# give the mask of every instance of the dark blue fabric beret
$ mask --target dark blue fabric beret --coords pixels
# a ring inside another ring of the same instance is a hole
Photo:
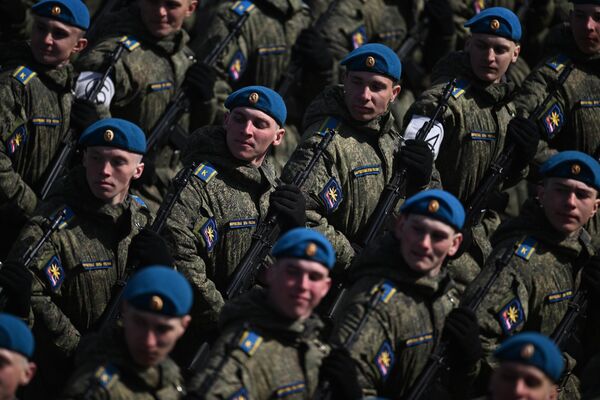
[[[348,71],[362,71],[371,72],[388,76],[395,81],[400,80],[401,74],[401,61],[393,50],[383,44],[371,43],[362,46],[352,51],[342,60],[340,64],[346,66]]]
[[[540,167],[539,171],[542,177],[549,178],[554,177],[578,180],[600,191],[600,164],[592,157],[584,153],[577,151],[563,151],[553,156],[549,159]]]
[[[229,110],[239,107],[248,107],[257,109],[264,112],[272,117],[283,128],[287,115],[287,109],[284,101],[278,93],[271,89],[263,86],[247,86],[236,91],[229,95],[225,102],[225,107]]]
[[[318,262],[330,269],[332,269],[335,263],[336,255],[332,245],[322,234],[314,230],[306,228],[296,228],[290,230],[280,237],[272,250],[272,255],[277,258],[284,258],[288,257],[305,259]]]
[[[84,30],[88,30],[90,23],[90,16],[87,6],[80,0],[42,0],[32,6],[33,14],[58,20],[66,24],[80,28]]]
[[[87,127],[80,137],[79,143],[82,147],[101,146],[113,147],[144,155],[146,151],[146,138],[144,132],[135,124],[126,120],[115,118],[109,118],[100,120]]]
[[[453,227],[458,230],[462,229],[465,218],[465,213],[464,208],[458,199],[453,195],[445,191],[437,189],[433,189],[420,192],[406,200],[399,210],[403,213],[423,215],[443,222]]]
[[[518,43],[521,38],[522,31],[520,22],[517,16],[509,9],[502,7],[492,7],[484,10],[472,18],[464,24],[465,27],[469,27],[472,33],[482,33],[494,35],[506,38]]]
[[[28,359],[32,357],[34,350],[34,339],[29,327],[20,319],[7,313],[0,313],[0,348],[2,348],[20,353]]]

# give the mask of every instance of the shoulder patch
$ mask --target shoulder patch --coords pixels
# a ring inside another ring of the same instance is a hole
[[[353,49],[356,49],[360,47],[368,42],[366,31],[366,27],[362,24],[360,27],[353,31],[350,35],[350,39]]]
[[[112,260],[108,259],[108,260],[86,261],[82,261],[81,264],[83,268],[87,271],[112,268],[113,264]]]
[[[538,242],[532,236],[527,237],[520,243],[515,251],[515,255],[523,259],[528,261],[531,257],[535,250]]]
[[[322,124],[317,132],[320,136],[325,136],[330,130],[337,131],[341,125],[341,121],[333,117],[328,117]]]
[[[454,88],[451,93],[454,98],[457,99],[463,95],[470,84],[469,80],[463,79],[458,79]]]
[[[12,75],[13,77],[23,85],[27,85],[31,79],[37,75],[38,74],[25,66],[20,66],[15,69],[15,70]]]
[[[540,121],[549,140],[553,138],[555,135],[561,128],[564,122],[564,114],[561,107],[559,103],[555,103],[551,106],[550,106],[546,112],[542,114]]]
[[[227,398],[227,400],[249,400],[249,398],[247,390],[245,387],[243,387],[237,391]]]
[[[218,240],[218,235],[216,222],[214,218],[210,218],[201,226],[199,231],[205,243],[206,248],[208,252],[212,251],[214,247]]]
[[[330,179],[319,194],[319,196],[325,206],[327,213],[330,213],[336,210],[341,202],[343,201],[343,193],[341,188],[337,181],[333,176]]]
[[[229,76],[231,80],[235,82],[239,80],[245,70],[246,66],[246,59],[244,55],[241,50],[237,50],[228,65],[227,70]]]
[[[562,54],[560,54],[554,57],[553,57],[546,62],[546,65],[550,67],[552,69],[557,72],[560,72],[566,65],[569,61],[569,59],[566,55]]]
[[[108,388],[112,386],[113,382],[115,382],[118,377],[118,371],[116,367],[110,363],[106,365],[99,367],[96,371],[94,375],[95,381],[98,385],[104,388]]]
[[[228,226],[230,230],[247,228],[251,228],[256,226],[257,224],[257,219],[255,218],[247,218],[245,219],[237,219],[229,221]]]
[[[389,281],[385,281],[380,287],[381,293],[380,301],[386,304],[388,303],[390,299],[394,296],[397,291],[396,287]]]
[[[16,153],[20,146],[24,145],[26,143],[28,135],[27,134],[27,130],[25,124],[23,124],[16,128],[8,139],[5,143],[7,150],[9,156],[13,156]]]
[[[361,177],[369,175],[377,175],[381,173],[381,168],[380,164],[376,164],[378,165],[366,165],[357,167],[352,170],[353,175],[358,178],[359,177]]]
[[[385,340],[381,345],[377,353],[374,361],[377,368],[380,373],[381,377],[385,380],[389,374],[393,366],[394,360],[394,353],[389,341]]]
[[[548,295],[546,299],[548,303],[555,303],[570,299],[573,297],[573,291],[571,289],[559,292],[555,292]]]
[[[509,335],[513,330],[525,321],[524,311],[523,310],[522,305],[518,297],[516,297],[511,300],[504,306],[502,308],[497,315],[501,326],[503,331],[505,335]]]
[[[120,37],[122,38],[118,41],[130,52],[131,52],[138,48],[140,44],[137,40],[130,36],[125,35],[127,36]]]
[[[304,381],[298,381],[285,385],[281,386],[275,389],[276,398],[283,398],[293,394],[302,392],[305,390],[306,386]]]
[[[142,198],[138,196],[133,194],[129,194],[130,198],[136,203],[140,206],[144,208],[148,208],[146,203],[145,202]]]
[[[213,178],[217,175],[217,171],[209,164],[205,162],[206,163],[202,163],[194,170],[193,174],[205,183],[207,183]]]
[[[248,13],[252,12],[255,8],[255,5],[250,1],[246,0],[243,0],[235,2],[231,8],[232,11],[238,15],[243,15],[244,13]]]
[[[426,343],[431,342],[433,339],[433,334],[431,333],[425,333],[410,338],[405,341],[405,345],[408,349],[408,347],[413,347]]]
[[[252,356],[260,346],[263,341],[263,337],[254,332],[249,330],[245,330],[242,335],[239,341],[238,346],[241,350],[245,352],[248,356]]]
[[[53,256],[47,263],[44,268],[44,272],[50,284],[51,290],[54,291],[58,290],[64,280],[65,273],[60,260],[57,256]]]

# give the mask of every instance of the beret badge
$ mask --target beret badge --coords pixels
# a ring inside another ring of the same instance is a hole
[[[259,94],[257,92],[253,92],[249,95],[248,99],[250,103],[255,104],[259,101]]]
[[[434,199],[435,200],[431,200],[428,206],[428,210],[430,213],[434,213],[438,211],[439,207],[439,203],[438,201]]]
[[[581,172],[581,168],[579,164],[573,164],[571,167],[571,172],[573,175],[577,175]]]
[[[522,347],[520,354],[523,359],[530,359],[533,355],[535,351],[535,348],[533,344],[529,343]]]
[[[375,61],[374,57],[370,56],[368,56],[365,61],[365,65],[370,68],[371,68],[375,65]]]
[[[317,248],[316,244],[311,242],[311,243],[308,244],[306,248],[306,254],[308,257],[312,257],[316,254]]]
[[[497,31],[500,27],[500,22],[496,19],[492,19],[490,22],[490,28],[495,31]]]
[[[61,8],[58,6],[53,6],[51,10],[51,14],[54,16],[61,14]]]
[[[107,142],[111,142],[114,138],[114,133],[112,130],[108,129],[104,132],[104,140]]]
[[[150,308],[155,311],[161,311],[164,305],[163,300],[158,296],[155,295],[151,297],[150,302]]]

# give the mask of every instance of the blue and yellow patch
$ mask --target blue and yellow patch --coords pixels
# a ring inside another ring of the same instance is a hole
[[[341,121],[333,117],[328,117],[323,123],[320,127],[318,131],[318,134],[323,137],[330,131],[336,131],[338,130],[340,125],[341,125]]]
[[[245,387],[243,387],[237,391],[227,398],[227,400],[248,400],[249,398],[247,390]]]
[[[214,218],[209,218],[202,226],[200,229],[200,233],[205,243],[205,246],[208,252],[212,251],[214,247],[218,240],[218,235],[216,223]]]
[[[486,5],[485,0],[474,0],[473,3],[473,9],[475,12],[475,14],[478,14],[486,8]]]
[[[276,398],[283,398],[288,396],[292,394],[303,392],[305,390],[306,386],[304,381],[298,381],[290,384],[279,387],[275,390]]]
[[[360,47],[368,42],[366,31],[366,26],[362,25],[350,34],[350,40],[354,50]]]
[[[245,13],[249,13],[255,9],[255,5],[250,1],[246,0],[241,0],[243,1],[239,1],[235,2],[231,8],[232,11],[241,16]]]
[[[227,68],[228,74],[231,80],[235,82],[239,80],[245,70],[246,66],[246,59],[244,55],[240,49],[234,55],[231,60]]]
[[[27,85],[31,79],[37,75],[38,74],[25,66],[20,66],[16,68],[17,69],[13,72],[12,76],[23,85]]]
[[[425,333],[410,338],[406,340],[405,344],[406,348],[413,347],[426,343],[431,342],[433,339],[433,334],[431,333]]]
[[[386,304],[387,304],[397,291],[396,287],[389,281],[385,281],[381,286],[381,290],[382,294],[381,293],[380,301]]]
[[[523,309],[521,303],[519,299],[515,297],[511,300],[501,309],[497,315],[502,329],[505,335],[509,335],[514,329],[524,322],[525,318]]]
[[[564,69],[569,59],[566,55],[562,54],[560,54],[550,59],[546,64],[548,66],[552,69],[557,72],[559,72]]]
[[[380,347],[379,351],[377,353],[374,361],[377,368],[380,374],[383,379],[387,378],[393,366],[394,360],[394,353],[392,348],[389,342],[385,340]]]
[[[358,178],[359,177],[361,177],[369,175],[379,175],[381,172],[381,168],[380,164],[375,164],[377,165],[370,165],[360,166],[352,170],[353,175]]]
[[[343,200],[343,193],[341,188],[336,179],[333,176],[327,183],[319,194],[319,198],[320,197],[326,209],[326,213],[330,213],[336,210],[339,205]]]
[[[547,135],[547,139],[552,139],[557,131],[559,131],[562,126],[564,122],[564,114],[559,104],[555,103],[543,114],[540,121]]]
[[[137,195],[129,194],[130,198],[135,201],[138,205],[144,208],[148,208],[147,205],[143,199]]]
[[[159,81],[161,82],[157,82],[151,83],[149,84],[149,88],[151,92],[157,92],[167,90],[173,88],[173,83],[170,81]]]
[[[140,46],[140,44],[137,40],[130,36],[124,36],[120,38],[119,42],[130,52],[134,51],[136,49]]]
[[[493,132],[473,131],[471,131],[469,135],[470,135],[471,140],[478,141],[496,141],[497,139],[496,134]]]
[[[81,264],[84,269],[88,271],[94,270],[107,269],[112,268],[113,264],[112,260],[94,260],[90,261],[81,261]]]
[[[217,172],[210,164],[206,163],[201,163],[193,172],[195,176],[205,183],[207,183],[213,178],[217,175]]]
[[[26,128],[25,123],[16,128],[8,139],[5,143],[7,150],[8,155],[11,156],[15,154],[20,147],[26,143],[28,137]]]
[[[463,95],[470,84],[468,80],[464,79],[458,79],[455,86],[451,93],[454,98],[457,99]]]
[[[106,388],[110,387],[113,382],[118,378],[118,371],[116,367],[111,364],[107,364],[106,366],[102,366],[97,369],[94,375],[96,381],[101,387]]]
[[[531,257],[535,250],[538,242],[532,236],[527,237],[520,243],[515,251],[515,255],[523,259],[528,261]]]
[[[58,290],[64,280],[65,273],[59,258],[57,256],[53,256],[47,263],[44,269],[45,274],[50,284],[52,291]]]
[[[600,100],[596,99],[592,99],[588,100],[579,100],[579,106],[582,108],[593,108],[600,107]]]
[[[36,116],[31,119],[33,125],[40,126],[49,126],[54,127],[59,125],[62,121],[60,118],[52,117]]]
[[[271,45],[273,46],[259,47],[257,51],[259,56],[277,55],[285,53],[287,51],[287,47],[284,45]]]
[[[260,346],[263,341],[263,337],[254,332],[249,330],[245,330],[242,335],[238,344],[238,347],[248,355],[252,356]]]
[[[240,219],[232,220],[228,222],[228,226],[230,230],[238,229],[251,228],[256,226],[257,224],[257,219],[253,218],[248,218],[244,219]]]
[[[548,303],[555,303],[570,299],[573,297],[573,290],[569,289],[564,291],[559,292],[555,292],[548,295],[546,299]]]
[[[58,213],[64,211],[64,214],[58,227],[59,230],[65,228],[74,217],[75,215],[73,211],[70,207],[66,206],[64,208],[60,210],[51,217],[51,219],[54,219]]]

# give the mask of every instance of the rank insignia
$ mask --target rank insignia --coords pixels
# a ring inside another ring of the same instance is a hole
[[[257,219],[253,218],[248,218],[246,219],[241,219],[233,220],[229,221],[228,226],[230,230],[248,228],[256,227],[257,223]]]
[[[136,49],[140,46],[140,43],[135,39],[129,36],[122,36],[119,42],[130,52],[131,52]]]
[[[578,102],[581,108],[591,108],[600,107],[600,100],[595,100],[581,100]]]
[[[26,128],[24,123],[17,128],[15,130],[9,138],[6,144],[7,151],[9,156],[14,155],[18,148],[26,142],[27,137],[27,133]]]
[[[37,75],[37,73],[31,70],[25,66],[20,66],[13,72],[12,76],[23,85],[27,85],[27,84],[31,79]]]
[[[493,132],[472,131],[471,131],[470,136],[471,140],[480,141],[496,141],[496,134]]]
[[[295,393],[299,393],[304,391],[306,386],[304,381],[299,381],[286,385],[282,386],[276,389],[275,394],[276,392],[276,398],[283,398]]]
[[[569,59],[566,55],[560,54],[555,57],[554,57],[545,64],[550,67],[552,69],[557,72],[560,72],[566,65],[566,64],[569,60]]]
[[[397,291],[396,287],[391,283],[391,282],[387,281],[381,285],[381,293],[380,301],[386,304],[387,304]]]
[[[107,269],[112,268],[113,264],[112,260],[100,260],[96,261],[82,261],[81,264],[84,269],[89,271],[92,270]]]
[[[431,333],[427,333],[419,335],[418,335],[414,337],[407,339],[405,343],[406,347],[413,347],[426,343],[431,342],[433,339],[433,334]]]
[[[247,355],[252,356],[260,346],[262,344],[263,340],[262,336],[259,335],[254,332],[247,330],[245,330],[238,344],[240,349],[244,351]]]
[[[324,187],[319,196],[323,202],[326,208],[327,213],[335,211],[343,199],[343,195],[342,190],[336,179],[332,177]]]
[[[150,83],[150,91],[155,92],[167,90],[172,88],[173,87],[173,83],[169,81],[162,81],[160,82]]]
[[[394,354],[391,346],[387,340],[382,343],[382,344],[379,350],[376,355],[375,360],[375,364],[381,375],[384,380],[391,370],[394,360]]]
[[[254,10],[255,6],[251,1],[244,0],[235,2],[231,8],[232,11],[241,16],[245,13],[249,13]]]
[[[61,119],[53,117],[34,116],[31,120],[33,124],[33,125],[40,126],[53,126],[51,127],[57,126],[61,123]]]
[[[259,56],[276,55],[282,54],[286,52],[287,50],[287,46],[281,45],[272,45],[274,46],[265,47],[261,47],[257,49],[258,53]]]
[[[246,388],[243,387],[237,391],[233,394],[226,399],[228,400],[247,400],[249,399],[248,394]]]
[[[528,261],[535,250],[537,242],[533,237],[527,237],[520,243],[515,251],[515,255],[523,259]]]
[[[44,270],[50,284],[52,290],[54,291],[58,290],[64,279],[64,270],[58,257],[54,255],[48,262],[44,268]]]
[[[510,301],[502,308],[498,314],[499,321],[503,331],[507,336],[519,325],[524,322],[524,312],[520,300],[517,298],[515,298]]]
[[[132,200],[140,206],[144,208],[147,208],[147,205],[144,200],[140,197],[136,195],[131,194],[129,195]]]
[[[454,98],[457,99],[464,94],[469,85],[470,85],[468,80],[464,79],[458,79],[455,86],[451,93]]]
[[[241,77],[246,67],[246,59],[243,53],[239,49],[234,55],[229,64],[227,69],[230,79],[234,81],[238,81]]]
[[[216,223],[214,218],[209,218],[200,229],[200,232],[203,238],[208,252],[212,251],[218,239],[218,235]]]
[[[201,163],[194,171],[194,175],[199,178],[199,179],[205,183],[208,183],[213,177],[217,175],[217,172],[210,164],[206,163]]]
[[[377,175],[381,173],[381,168],[379,164],[375,165],[367,165],[358,167],[352,170],[353,175],[356,177],[361,177],[369,175]]]
[[[324,137],[330,131],[334,131],[334,132],[338,130],[341,123],[338,119],[332,117],[328,117],[323,123],[319,129],[318,133],[319,135]]]
[[[354,50],[355,49],[356,49],[367,43],[367,39],[366,30],[365,26],[363,25],[351,33],[351,42]],[[373,64],[374,66],[374,61]]]
[[[570,289],[565,291],[552,293],[547,296],[547,302],[550,303],[555,303],[570,299],[573,297],[573,291]]]
[[[541,121],[544,128],[546,132],[548,139],[552,139],[556,132],[562,127],[564,120],[564,116],[560,106],[557,102],[551,107],[550,107],[546,113],[542,117]]]
[[[99,367],[95,374],[95,377],[99,385],[104,388],[109,388],[113,382],[117,379],[118,375],[117,374],[117,369],[111,364],[107,364],[109,365]]]

